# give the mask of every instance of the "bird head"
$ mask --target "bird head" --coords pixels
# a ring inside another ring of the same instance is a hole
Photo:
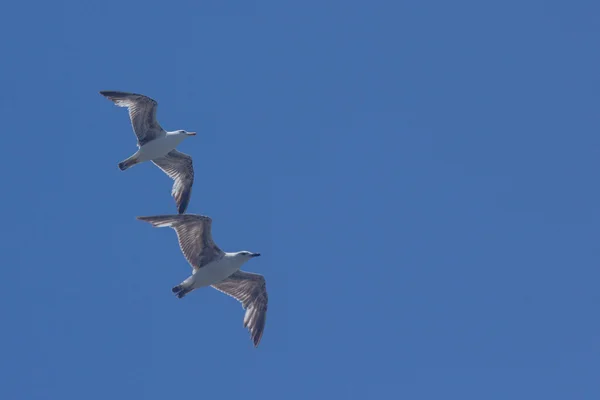
[[[260,256],[260,253],[255,253],[247,251],[239,251],[236,256],[241,258],[245,260],[246,261],[252,258]]]

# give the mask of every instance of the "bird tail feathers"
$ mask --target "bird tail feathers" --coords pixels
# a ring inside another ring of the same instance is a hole
[[[172,292],[179,298],[182,298],[190,292],[191,292],[192,289],[191,288],[187,288],[182,284],[181,284],[172,288]]]
[[[119,169],[123,171],[131,167],[139,162],[136,156],[134,155],[130,157],[123,161],[118,164]]]

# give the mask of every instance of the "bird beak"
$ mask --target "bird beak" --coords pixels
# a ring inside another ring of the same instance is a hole
[[[189,136],[195,136],[196,134],[196,132],[187,132]]]
[[[260,253],[253,253],[251,257],[255,258],[253,257],[259,257],[260,255]]]

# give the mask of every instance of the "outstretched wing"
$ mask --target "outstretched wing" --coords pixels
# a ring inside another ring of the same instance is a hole
[[[268,298],[265,279],[262,275],[246,272],[239,270],[226,279],[217,284],[211,285],[216,289],[236,299],[241,302],[243,307],[246,311],[244,319],[244,327],[248,327],[253,342],[256,348],[262,337],[266,321],[266,315],[268,303]]]
[[[175,215],[141,216],[136,218],[150,223],[155,227],[172,227],[176,232],[180,247],[185,257],[195,271],[214,261],[221,259],[225,254],[213,241],[211,231],[212,221],[210,217],[200,215],[188,214],[183,215]]]
[[[149,97],[139,94],[115,91],[100,91],[101,94],[114,102],[118,106],[128,108],[132,126],[135,134],[138,140],[138,145],[142,146],[148,142],[153,140],[162,135],[164,135],[164,131],[156,119],[157,102]]]
[[[170,177],[174,182],[172,190],[172,195],[175,200],[179,214],[185,213],[190,200],[192,187],[194,178],[194,173],[192,159],[189,155],[180,152],[176,150],[171,150],[166,156],[155,159],[151,161]]]

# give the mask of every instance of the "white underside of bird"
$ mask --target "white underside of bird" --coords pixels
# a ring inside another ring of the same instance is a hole
[[[220,260],[214,261],[199,269],[193,271],[192,275],[180,284],[180,285],[184,290],[189,291],[199,288],[213,285],[222,281],[227,278],[240,269],[246,260],[235,257],[236,253],[225,253],[223,257]]]
[[[139,150],[129,158],[134,158],[138,163],[155,160],[166,155],[177,147],[186,137],[186,135],[179,134],[176,132],[165,132],[164,136],[155,139],[139,147]]]

